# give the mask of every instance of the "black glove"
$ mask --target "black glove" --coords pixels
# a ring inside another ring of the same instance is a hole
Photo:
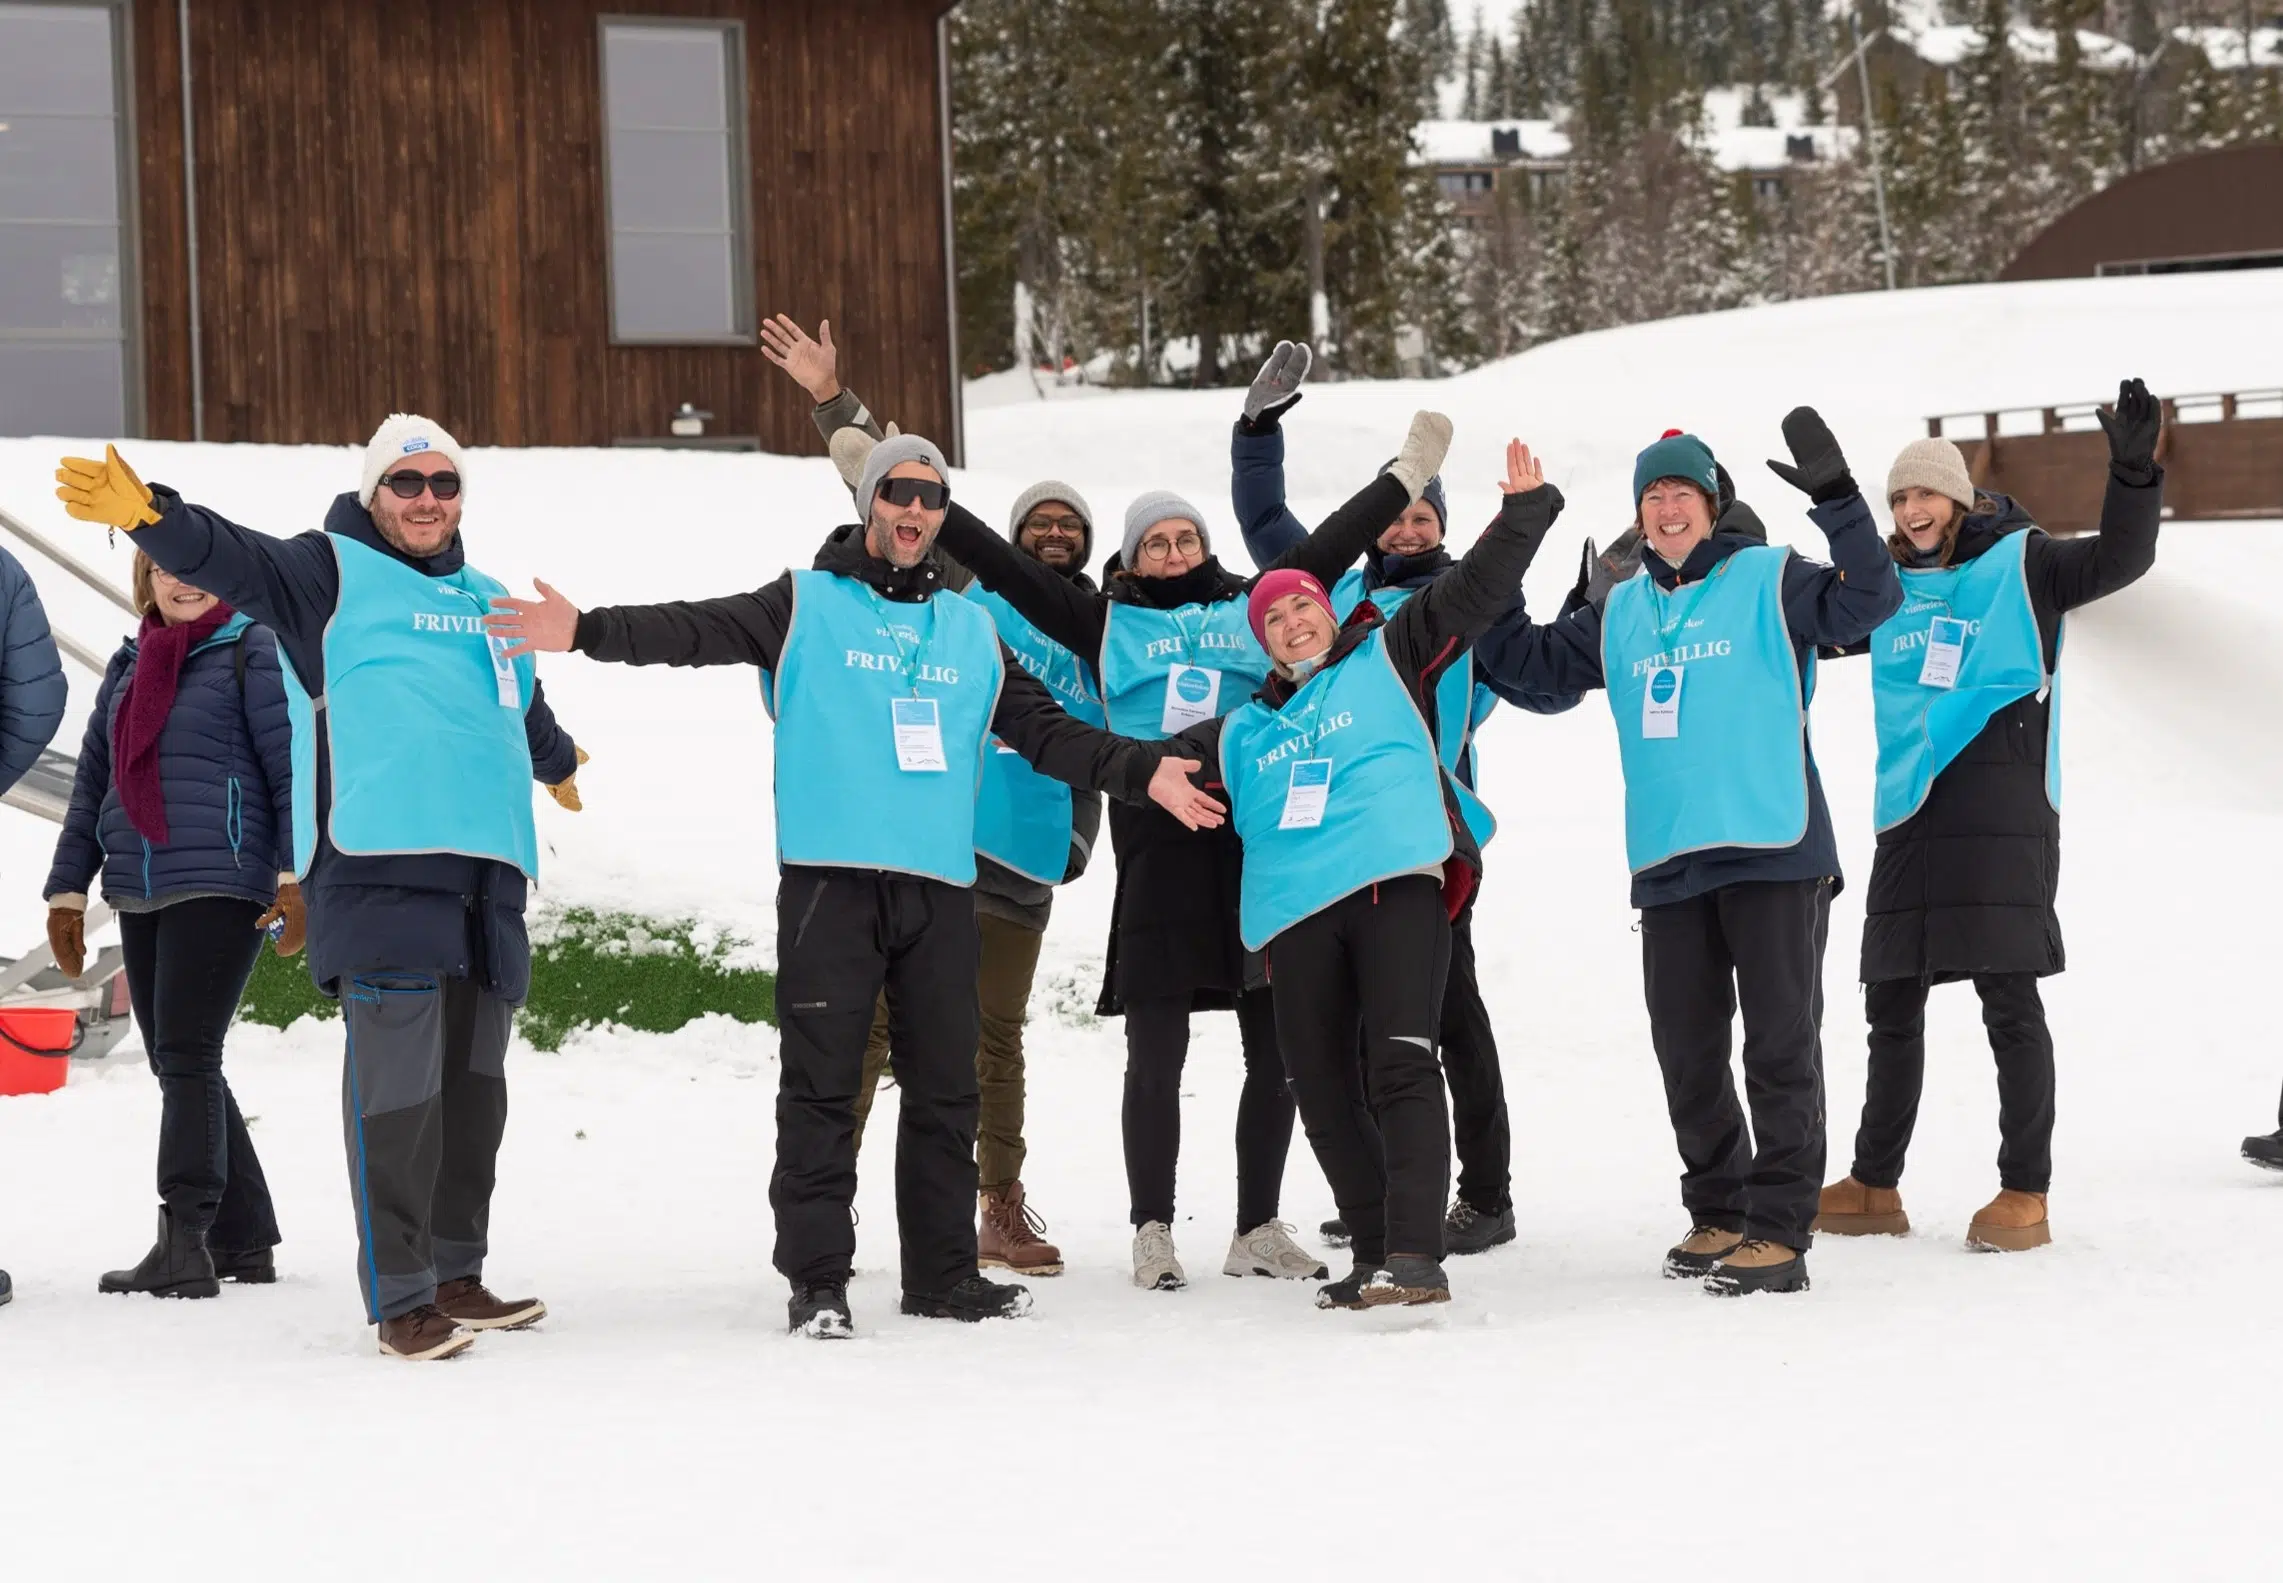
[[[1570,597],[1600,610],[1614,587],[1635,575],[1640,565],[1640,536],[1638,528],[1628,527],[1606,551],[1598,551],[1591,537],[1584,541],[1579,575]]]
[[[2155,453],[2162,426],[2162,404],[2151,395],[2143,381],[2131,378],[2121,383],[2114,409],[2096,409],[2096,415],[2108,439],[2113,474],[2123,482],[2140,488],[2152,482],[2156,474]]]
[[[1839,445],[1820,415],[1813,409],[1805,406],[1794,409],[1782,422],[1782,432],[1797,466],[1788,466],[1770,459],[1767,465],[1780,478],[1809,495],[1812,502],[1819,505],[1842,499],[1859,492]]]
[[[1243,409],[1243,427],[1248,434],[1273,432],[1283,414],[1300,400],[1299,388],[1312,365],[1312,353],[1307,345],[1280,340],[1256,375],[1247,392]]]

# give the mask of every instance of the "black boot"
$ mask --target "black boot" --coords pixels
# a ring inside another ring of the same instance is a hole
[[[844,1284],[831,1282],[807,1283],[794,1282],[788,1306],[788,1333],[805,1335],[815,1339],[844,1339],[854,1336],[853,1325]]]
[[[1323,1221],[1320,1226],[1320,1238],[1328,1245],[1336,1247],[1348,1247],[1351,1243],[1351,1235],[1344,1219],[1336,1217]]]
[[[1451,1255],[1460,1256],[1480,1253],[1515,1240],[1517,1233],[1515,1213],[1511,1206],[1495,1212],[1479,1209],[1463,1199],[1455,1199],[1447,1213],[1445,1224],[1446,1251]]]
[[[902,1297],[901,1312],[909,1316],[953,1319],[973,1323],[988,1318],[1016,1317],[1028,1313],[1033,1302],[1026,1286],[992,1281],[978,1274],[963,1280],[946,1292],[930,1294],[907,1292]]]
[[[209,1298],[219,1295],[220,1285],[202,1233],[178,1221],[164,1205],[158,1211],[157,1241],[134,1269],[108,1272],[99,1279],[99,1290],[105,1293],[147,1293],[160,1297]]]
[[[1346,1277],[1329,1283],[1318,1289],[1315,1305],[1321,1309],[1359,1310],[1369,1306],[1362,1297],[1363,1289],[1380,1270],[1380,1266],[1357,1262]]]
[[[1408,1306],[1448,1302],[1451,1294],[1447,1275],[1439,1261],[1419,1256],[1391,1255],[1386,1265],[1364,1284],[1361,1294],[1364,1305],[1371,1307],[1394,1305]]]
[[[12,1300],[12,1282],[6,1270],[0,1270],[0,1306],[4,1306]]]
[[[2248,1162],[2265,1169],[2283,1171],[2283,1130],[2271,1134],[2246,1137],[2241,1146],[2242,1157]]]
[[[242,1284],[274,1284],[277,1279],[273,1248],[259,1248],[244,1250],[209,1250],[218,1280]]]

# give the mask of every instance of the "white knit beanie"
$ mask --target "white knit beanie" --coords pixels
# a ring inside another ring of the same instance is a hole
[[[1134,569],[1140,542],[1152,527],[1169,520],[1185,520],[1195,524],[1206,551],[1210,553],[1210,538],[1202,512],[1182,497],[1170,491],[1151,491],[1136,498],[1126,511],[1121,549],[1121,564],[1128,570]]]
[[[1976,491],[1962,453],[1957,445],[1943,438],[1924,438],[1906,445],[1891,468],[1887,485],[1887,499],[1912,487],[1924,487],[1953,499],[1969,514],[1974,510]]]
[[[360,503],[370,509],[382,477],[405,457],[426,452],[446,456],[462,480],[462,499],[466,494],[467,470],[464,455],[458,441],[440,425],[418,414],[391,414],[372,435],[364,455],[359,496]]]

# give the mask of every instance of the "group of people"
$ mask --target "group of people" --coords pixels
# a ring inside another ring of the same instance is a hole
[[[1087,868],[1106,813],[1117,883],[1100,1011],[1126,1023],[1122,1130],[1138,1288],[1186,1283],[1174,1237],[1181,1077],[1196,1013],[1234,1011],[1244,1057],[1229,1275],[1312,1280],[1326,1309],[1447,1301],[1447,1260],[1514,1240],[1506,1099],[1470,935],[1496,825],[1473,749],[1498,706],[1555,714],[1602,689],[1615,719],[1652,1042],[1665,1081],[1688,1225],[1663,1267],[1726,1294],[1806,1290],[1812,1235],[1906,1231],[1898,1184],[1916,1113],[1928,987],[1973,979],[2000,1069],[2001,1191],[1968,1228],[1976,1246],[2018,1250],[2046,1240],[2055,1069],[2036,979],[2060,971],[2056,678],[2065,612],[2129,584],[2152,564],[2162,495],[2159,404],[2134,380],[2102,416],[2112,459],[2101,533],[2065,542],[1976,485],[1954,445],[1918,441],[1889,470],[1883,528],[1825,423],[1804,407],[1782,425],[1791,461],[1771,464],[1830,542],[1830,565],[1776,546],[1705,443],[1672,430],[1639,453],[1630,527],[1605,551],[1586,541],[1576,583],[1553,620],[1532,618],[1519,587],[1565,504],[1527,445],[1507,445],[1500,513],[1463,556],[1453,556],[1441,473],[1452,425],[1419,412],[1389,463],[1311,532],[1284,504],[1282,426],[1301,397],[1309,349],[1280,343],[1246,394],[1233,442],[1234,508],[1258,574],[1223,567],[1202,510],[1169,491],[1137,497],[1095,582],[1096,517],[1079,490],[1050,478],[1021,491],[1000,534],[953,496],[945,457],[840,387],[834,344],[780,317],[763,327],[767,356],[803,385],[857,509],[802,570],[714,600],[580,609],[544,581],[524,600],[468,563],[462,448],[429,419],[391,416],[320,532],[273,540],[139,478],[115,448],[57,474],[69,514],[130,533],[141,628],[103,678],[47,892],[57,963],[76,977],[90,884],[120,913],[132,1003],[164,1095],[156,1243],[103,1289],[194,1297],[273,1276],[278,1221],[220,1063],[224,1031],[266,931],[345,1009],[344,1132],[366,1309],[386,1355],[430,1360],[545,1313],[482,1282],[510,1024],[530,982],[524,896],[538,869],[531,782],[576,811],[579,750],[548,709],[532,656],[757,668],[774,726],[780,1070],[771,1200],[791,1331],[848,1336],[858,1144],[879,1077],[894,1071],[902,1311],[969,1321],[1024,1312],[1029,1288],[981,1272],[1050,1277],[1063,1266],[1025,1189],[1023,1020],[1055,889]],[[1878,720],[1877,837],[1861,966],[1871,1030],[1870,1088],[1849,1174],[1826,1187],[1821,967],[1841,863],[1807,731],[1818,658],[1868,657]],[[1330,1185],[1352,1266],[1339,1280],[1279,1216],[1295,1118]],[[1744,1101],[1729,1069],[1741,1009]]]

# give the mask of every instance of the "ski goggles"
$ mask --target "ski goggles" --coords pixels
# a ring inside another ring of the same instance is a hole
[[[463,482],[456,472],[444,471],[433,474],[424,474],[415,470],[407,469],[382,476],[379,482],[400,500],[410,501],[418,499],[424,490],[432,491],[437,501],[448,501],[459,497]]]
[[[927,510],[943,510],[949,505],[950,493],[948,485],[939,481],[911,478],[889,478],[882,481],[877,490],[878,497],[897,507],[906,507],[916,504]]]

